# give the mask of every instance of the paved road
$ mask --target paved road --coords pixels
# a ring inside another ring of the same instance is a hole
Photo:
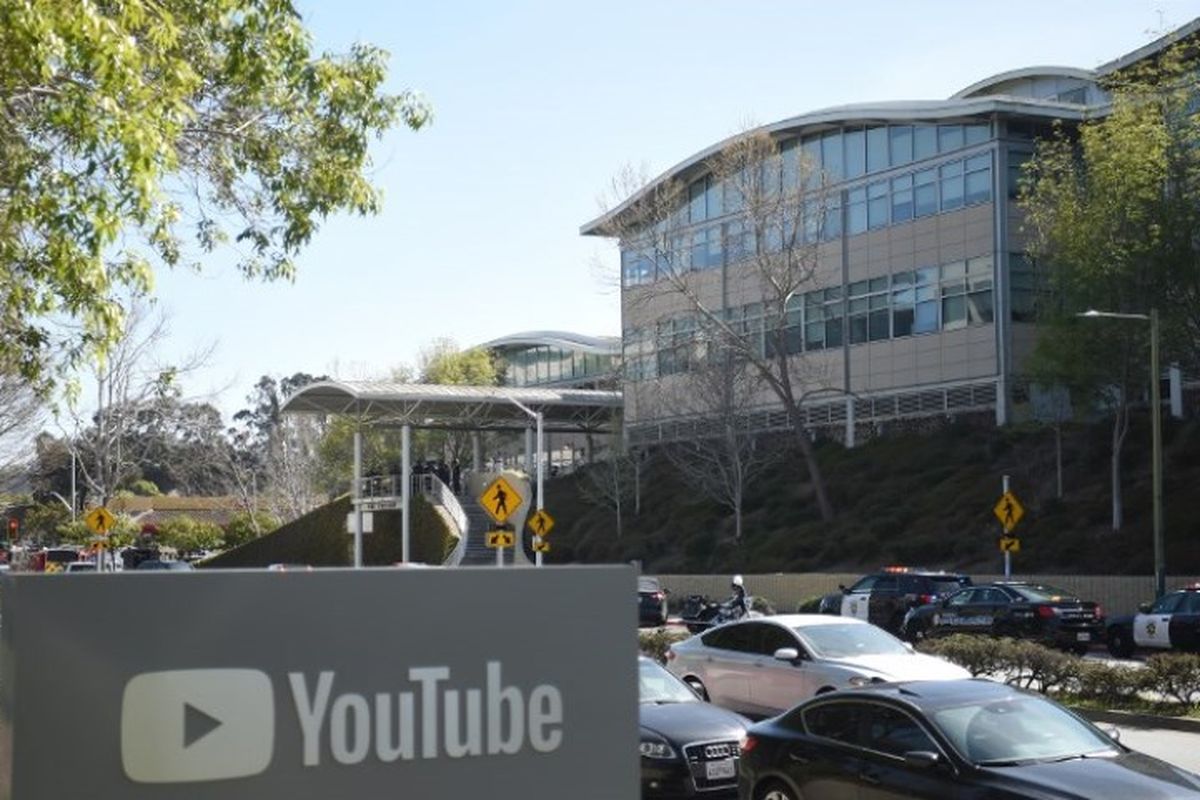
[[[1121,734],[1120,741],[1127,746],[1161,759],[1175,765],[1200,774],[1200,733],[1184,732],[1172,730],[1137,728],[1126,726],[1116,726]]]

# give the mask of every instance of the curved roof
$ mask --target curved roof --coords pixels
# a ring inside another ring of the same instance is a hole
[[[1054,119],[1081,120],[1085,112],[1080,106],[1051,100],[999,95],[986,95],[938,101],[890,101],[844,105],[818,110],[759,127],[753,130],[773,135],[839,126],[849,123],[936,121],[975,117],[996,113],[1010,113]],[[651,188],[687,174],[746,134],[739,133],[722,140],[671,167],[614,208],[581,226],[580,233],[584,235],[604,235],[604,225],[634,205],[639,197]]]
[[[1002,72],[976,82],[952,95],[950,99],[964,99],[974,96],[987,94],[986,90],[1016,80],[1039,78],[1064,78],[1084,80],[1094,82],[1097,77],[1095,73],[1089,70],[1063,66],[1032,66]]]
[[[540,346],[547,346],[588,353],[610,355],[620,354],[621,341],[619,337],[598,337],[562,331],[528,331],[505,336],[483,343],[479,347],[490,349],[535,347]]]
[[[445,428],[475,430],[523,430],[531,424],[531,418],[520,406],[542,413],[544,428],[555,431],[593,431],[611,427],[614,413],[622,407],[622,395],[618,391],[394,383],[386,381],[325,381],[307,385],[288,397],[280,409],[284,413],[309,413],[356,416],[366,424],[384,427],[408,424],[420,428]]]

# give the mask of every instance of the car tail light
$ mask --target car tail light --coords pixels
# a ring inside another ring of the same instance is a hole
[[[662,591],[654,593],[653,597],[655,601],[660,601],[664,599],[665,595]]]
[[[1042,618],[1053,618],[1056,614],[1056,610],[1051,606],[1043,605],[1039,605],[1037,608],[1037,615]]]
[[[918,600],[920,604],[931,604],[937,600],[938,595],[934,594],[918,594]]]
[[[757,746],[758,741],[754,736],[747,734],[741,741],[739,747],[740,754],[743,755],[753,750]]]
[[[1093,610],[1093,614],[1095,618],[1099,619],[1104,617],[1104,613],[1103,609],[1101,605],[1097,604]]]

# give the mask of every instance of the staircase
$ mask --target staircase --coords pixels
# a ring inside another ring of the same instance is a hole
[[[467,498],[460,498],[468,522],[466,534],[467,539],[466,546],[460,565],[465,566],[474,566],[483,565],[494,566],[496,562],[496,554],[494,549],[487,547],[485,535],[491,526],[491,521],[486,512],[476,503],[471,501]],[[507,563],[511,561],[511,553],[505,553]]]

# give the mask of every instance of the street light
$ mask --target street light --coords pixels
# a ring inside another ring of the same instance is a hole
[[[1159,353],[1159,318],[1157,309],[1152,308],[1148,314],[1107,312],[1092,309],[1077,315],[1086,318],[1107,318],[1146,321],[1150,322],[1151,357],[1152,472],[1153,524],[1153,537],[1156,598],[1165,595],[1165,565],[1162,498],[1162,468],[1161,397]]]

